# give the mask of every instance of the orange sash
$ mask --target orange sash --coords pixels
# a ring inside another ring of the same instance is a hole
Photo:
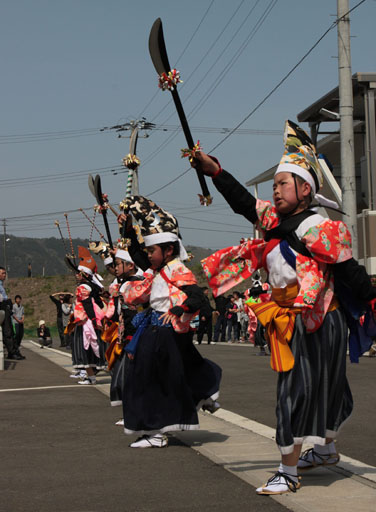
[[[105,356],[108,363],[108,369],[111,370],[116,360],[120,355],[123,349],[123,345],[118,343],[118,322],[113,322],[109,325],[106,325],[104,330],[102,334],[102,339],[104,342],[110,344],[106,350]]]
[[[262,325],[266,327],[271,353],[271,366],[274,371],[285,372],[292,369],[295,361],[289,345],[293,334],[296,315],[301,313],[301,308],[296,307],[292,307],[299,291],[297,285],[289,285],[284,288],[276,288],[272,289],[272,300],[265,303],[254,303],[246,301],[246,303],[253,311]],[[338,307],[338,302],[335,297],[327,311],[332,311]]]
[[[301,308],[293,308],[292,305],[298,293],[298,285],[294,285],[284,288],[276,288],[272,290],[272,300],[265,303],[246,303],[256,315],[261,324],[266,327],[271,353],[271,366],[273,370],[280,372],[286,372],[293,368],[294,364],[294,357],[289,346],[294,329],[296,314],[301,312]]]
[[[105,355],[106,359],[108,362],[108,368],[110,371],[113,367],[116,361],[121,354],[123,349],[123,345],[122,343],[118,343],[117,340],[113,340],[110,344],[106,351]]]

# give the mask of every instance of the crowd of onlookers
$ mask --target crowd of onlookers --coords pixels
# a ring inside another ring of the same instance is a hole
[[[65,347],[69,349],[71,346],[71,336],[69,333],[65,333],[65,331],[72,313],[73,313],[73,303],[72,305],[73,294],[66,292],[57,292],[57,293],[50,295],[50,300],[54,303],[56,307],[57,319],[57,328],[60,341],[60,347]]]
[[[196,343],[201,344],[204,336],[206,334],[208,344],[220,342],[236,343],[237,342],[243,343],[248,342],[252,343],[260,348],[260,354],[266,354],[266,344],[263,328],[249,309],[246,303],[247,298],[245,294],[235,291],[231,294],[226,296],[223,295],[213,299],[215,306],[214,308],[209,298],[209,289],[204,286],[205,303],[196,319],[197,339]]]
[[[267,354],[267,345],[264,334],[264,329],[246,305],[246,294],[235,291],[231,294],[226,296],[222,295],[210,301],[208,288],[204,287],[205,302],[196,318],[192,324],[196,331],[197,337],[196,343],[201,344],[206,333],[208,344],[223,342],[233,343],[238,342],[242,343],[249,342],[259,347],[259,355]],[[19,294],[14,297],[14,302],[8,297],[3,284],[6,277],[6,269],[0,266],[0,311],[4,312],[2,325],[3,341],[8,353],[8,359],[20,360],[25,358],[20,351],[21,344],[24,334],[24,328],[25,312],[22,303],[22,298]],[[61,347],[71,348],[71,334],[65,332],[73,310],[73,293],[58,292],[50,295],[51,301],[55,304],[57,316],[57,328]],[[41,347],[52,347],[51,333],[44,320],[40,320],[36,334]],[[370,349],[369,356],[376,356],[376,342]]]
[[[7,352],[7,359],[16,360],[20,360],[25,359],[20,350],[22,341],[24,334],[25,310],[22,304],[22,297],[18,293],[14,298],[14,303],[8,295],[4,286],[4,282],[7,276],[6,268],[0,266],[0,312],[1,326],[3,337],[3,342]],[[73,309],[72,300],[73,294],[65,292],[52,294],[50,297],[56,306],[57,310],[57,325],[60,341],[60,345],[69,348],[71,344],[70,334],[64,334],[65,328],[69,321]],[[51,331],[44,320],[40,320],[36,331],[36,335],[41,347],[52,347],[52,340]]]
[[[8,359],[21,360],[26,358],[20,353],[20,348],[24,332],[24,309],[22,305],[22,298],[20,295],[16,295],[13,304],[4,287],[4,282],[6,278],[6,270],[4,267],[0,267],[0,306],[2,325],[3,342],[8,354]]]

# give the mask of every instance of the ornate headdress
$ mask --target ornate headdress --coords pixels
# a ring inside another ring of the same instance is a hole
[[[94,241],[89,243],[89,250],[95,254],[99,255],[103,261],[104,265],[106,266],[112,263],[113,263],[113,259],[109,251],[109,244],[106,243],[102,241],[98,242]]]
[[[287,120],[285,124],[284,139],[285,150],[275,174],[284,172],[288,172],[301,177],[310,184],[312,190],[312,194],[315,200],[322,206],[328,206],[332,208],[338,208],[338,204],[326,198],[318,193],[323,184],[323,176],[321,167],[316,154],[316,149],[308,134],[294,122]]]
[[[81,246],[78,246],[78,252],[79,260],[78,270],[79,270],[91,276],[91,280],[96,284],[102,288],[104,288],[100,281],[103,281],[102,277],[97,274],[97,266],[95,261],[89,250],[85,247]]]
[[[177,219],[171,214],[159,206],[151,200],[142,196],[132,196],[123,200],[120,206],[127,213],[131,213],[136,221],[139,225],[142,238],[146,247],[156,244],[179,241],[180,247],[180,259],[184,260],[188,258],[186,251],[182,244]]]

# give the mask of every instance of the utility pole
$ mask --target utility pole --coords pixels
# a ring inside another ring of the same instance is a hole
[[[3,222],[3,249],[4,267],[7,272],[7,265],[6,248],[6,237],[7,239],[6,230],[6,220],[4,217]]]
[[[339,96],[340,132],[341,163],[342,210],[349,216],[343,217],[350,230],[352,238],[352,247],[354,258],[357,259],[358,253],[357,216],[355,163],[354,148],[353,113],[353,96],[351,66],[350,31],[350,19],[348,14],[349,10],[349,0],[337,0],[337,15],[338,23],[337,27],[338,43]]]
[[[102,128],[101,131],[108,130],[114,130],[119,133],[118,138],[130,138],[129,154],[123,159],[123,164],[128,170],[128,176],[126,190],[126,197],[133,195],[138,195],[139,193],[138,168],[140,164],[140,160],[137,158],[136,153],[137,142],[139,137],[139,130],[150,130],[155,128],[155,124],[146,121],[146,118],[142,117],[141,119],[133,120],[124,124],[115,126]],[[125,131],[131,131],[130,137],[119,134]],[[146,132],[141,138],[148,138],[149,136]]]

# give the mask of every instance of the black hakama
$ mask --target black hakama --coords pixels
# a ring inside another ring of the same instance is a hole
[[[124,350],[117,359],[112,369],[112,374],[110,390],[110,396],[111,406],[122,406],[122,400],[125,377],[129,363],[129,360]]]
[[[75,327],[72,349],[72,355],[73,367],[76,369],[83,369],[91,367],[100,370],[104,369],[106,367],[104,344],[100,337],[99,333],[97,332],[98,339],[99,353],[99,357],[95,355],[95,354],[91,346],[89,346],[88,350],[85,350],[83,340],[83,328],[81,324]]]
[[[204,401],[210,399],[215,400],[218,396],[221,377],[221,368],[213,362],[203,358],[192,343],[192,333],[178,334],[170,327],[148,325],[139,339],[134,359],[129,362],[123,388],[123,398],[124,430],[126,434],[151,434],[182,430],[193,430],[199,428],[197,411]]]
[[[326,314],[323,324],[315,333],[307,334],[300,315],[297,315],[294,332],[290,346],[295,359],[295,365],[290,371],[279,374],[277,392],[277,431],[276,440],[282,454],[287,454],[293,451],[294,445],[306,442],[325,445],[325,437],[335,438],[341,426],[350,415],[353,408],[353,401],[346,375],[346,358],[348,333],[347,326],[344,316],[339,308]]]

